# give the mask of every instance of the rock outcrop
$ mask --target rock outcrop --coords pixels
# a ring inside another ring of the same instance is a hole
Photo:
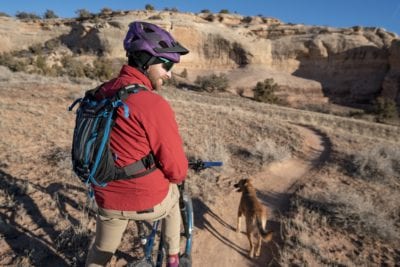
[[[170,31],[182,43],[190,49],[191,53],[184,57],[177,68],[177,72],[186,68],[190,79],[195,79],[197,75],[215,72],[225,72],[231,79],[232,91],[236,87],[253,87],[256,82],[268,78],[274,78],[284,92],[294,92],[294,96],[305,95],[308,101],[326,101],[326,96],[332,101],[343,103],[367,103],[381,94],[396,100],[400,105],[400,42],[397,35],[378,28],[365,28],[357,26],[350,28],[340,28],[309,26],[297,24],[286,24],[274,18],[246,17],[234,14],[218,14],[204,13],[196,14],[165,11],[126,11],[84,20],[55,20],[21,21],[11,18],[0,18],[0,52],[20,50],[35,44],[57,39],[77,55],[88,53],[115,58],[122,58],[126,55],[121,44],[130,21],[143,20],[155,23]]]

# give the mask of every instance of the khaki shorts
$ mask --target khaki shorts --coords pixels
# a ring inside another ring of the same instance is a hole
[[[179,191],[176,184],[171,184],[167,195],[162,202],[154,206],[152,210],[138,212],[134,211],[123,211],[111,210],[99,208],[96,225],[96,235],[94,243],[88,254],[86,262],[86,266],[94,267],[97,266],[104,266],[111,258],[119,246],[124,232],[128,224],[129,220],[148,220],[155,221],[161,219],[163,219],[162,229],[168,254],[173,255],[179,253],[180,249],[180,223],[181,217],[179,207]]]

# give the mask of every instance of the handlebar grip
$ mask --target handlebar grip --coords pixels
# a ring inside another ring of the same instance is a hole
[[[204,168],[214,167],[221,166],[224,164],[221,162],[203,162],[204,164]]]

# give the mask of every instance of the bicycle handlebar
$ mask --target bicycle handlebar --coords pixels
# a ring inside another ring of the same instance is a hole
[[[208,161],[196,160],[194,161],[190,161],[189,164],[189,168],[193,169],[194,171],[198,172],[205,169],[212,167],[216,167],[224,165],[223,164],[223,162],[218,161],[212,162],[214,161]]]

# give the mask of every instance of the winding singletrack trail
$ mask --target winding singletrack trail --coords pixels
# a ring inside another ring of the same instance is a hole
[[[216,199],[216,204],[206,208],[204,204],[195,202],[195,231],[192,255],[193,267],[207,266],[214,267],[226,267],[267,266],[275,256],[276,250],[275,242],[280,242],[279,223],[274,221],[273,212],[282,211],[288,207],[289,197],[296,182],[301,181],[303,177],[314,169],[319,167],[329,156],[331,148],[329,140],[318,130],[305,126],[298,126],[298,128],[304,139],[303,155],[271,164],[264,170],[251,178],[257,190],[259,199],[269,208],[269,221],[266,229],[276,231],[273,242],[263,243],[260,257],[252,259],[248,258],[249,244],[245,232],[245,221],[242,225],[241,233],[236,232],[237,211],[241,194],[233,191],[226,195],[220,196]]]

